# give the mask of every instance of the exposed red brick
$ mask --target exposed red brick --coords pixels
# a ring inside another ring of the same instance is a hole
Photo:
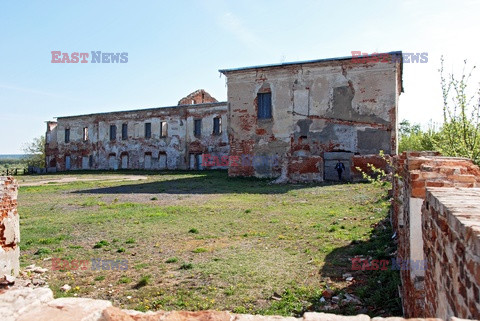
[[[197,104],[210,103],[214,103],[219,102],[214,98],[209,94],[209,93],[202,89],[200,89],[196,91],[181,99],[178,103],[178,105],[190,105]]]

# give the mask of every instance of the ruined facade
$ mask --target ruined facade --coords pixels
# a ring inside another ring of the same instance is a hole
[[[243,163],[239,166],[229,168],[229,174],[235,176],[279,177],[285,181],[321,181],[325,179],[335,179],[336,175],[334,168],[337,161],[341,160],[346,167],[345,178],[349,179],[358,174],[355,170],[357,166],[365,168],[366,164],[382,162],[377,157],[380,150],[392,155],[396,154],[397,110],[399,96],[402,91],[402,72],[401,51],[382,54],[382,58],[367,62],[361,62],[351,58],[341,58],[224,70],[220,70],[227,78],[229,110],[229,132],[231,155],[260,155],[265,159],[276,159],[276,161]]]
[[[203,90],[199,90],[181,100],[178,106],[65,117],[60,117],[54,122],[47,122],[46,145],[46,161],[48,170],[53,171],[88,169],[150,169],[154,170],[171,169],[199,169],[201,165],[201,155],[206,153],[220,156],[229,155],[228,135],[225,126],[227,119],[227,102],[218,102]]]
[[[178,106],[67,117],[60,117],[54,122],[47,122],[46,161],[50,170],[101,169],[202,169],[202,164],[210,168],[228,168],[230,176],[279,177],[278,181],[318,181],[338,179],[334,168],[339,159],[345,166],[344,179],[362,178],[356,168],[366,170],[368,162],[383,167],[383,160],[378,155],[381,150],[390,155],[396,155],[397,109],[399,96],[402,91],[402,67],[401,52],[392,52],[366,62],[350,57],[224,70],[219,71],[227,76],[228,102],[219,102],[203,90],[197,90],[179,101]],[[222,156],[229,159],[220,162]]]

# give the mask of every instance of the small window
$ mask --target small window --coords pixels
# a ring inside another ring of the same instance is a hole
[[[127,140],[128,138],[128,127],[127,123],[123,123],[125,124],[122,124],[122,140]]]
[[[272,117],[271,93],[260,93],[257,95],[258,107],[258,119],[271,119]]]
[[[162,121],[160,124],[160,137],[164,138],[168,136],[168,126],[166,121]]]
[[[116,125],[110,125],[110,141],[112,141],[116,140]]]
[[[67,128],[65,130],[65,143],[69,143],[70,141],[70,130],[71,129]]]
[[[151,123],[145,123],[145,137],[146,139],[150,139],[151,137]]]
[[[83,141],[88,141],[89,138],[88,133],[88,127],[84,127],[83,130]]]
[[[221,118],[219,117],[215,117],[213,120],[213,134],[216,135],[220,135],[222,132],[221,122]]]
[[[202,136],[201,135],[202,119],[195,119],[194,122],[194,136],[198,137]]]

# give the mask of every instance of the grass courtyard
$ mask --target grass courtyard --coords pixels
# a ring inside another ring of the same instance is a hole
[[[77,296],[111,300],[115,306],[139,310],[208,309],[228,310],[240,313],[299,315],[306,311],[323,311],[326,305],[321,299],[323,291],[330,287],[337,295],[352,293],[361,299],[363,307],[347,304],[330,311],[346,314],[401,315],[397,288],[399,283],[398,271],[352,271],[350,259],[355,255],[388,260],[395,250],[390,225],[386,220],[389,208],[386,188],[368,184],[273,185],[267,180],[244,178],[228,178],[225,172],[209,171],[205,172],[147,172],[83,173],[20,177],[19,208],[21,231],[21,267],[33,264],[48,268],[48,282],[56,296]],[[92,264],[85,270],[51,270],[55,258],[70,260],[127,260],[127,270],[91,270]],[[350,272],[355,279],[348,282],[341,276]],[[73,288],[66,293],[59,289],[67,283]]]

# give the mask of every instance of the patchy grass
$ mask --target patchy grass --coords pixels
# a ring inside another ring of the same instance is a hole
[[[360,297],[370,315],[401,315],[397,292],[398,271],[352,271],[349,259],[356,255],[375,258],[388,258],[394,250],[389,225],[383,220],[388,216],[389,204],[385,188],[368,184],[270,185],[269,181],[246,178],[228,178],[225,172],[128,172],[129,180],[122,180],[121,173],[78,173],[67,177],[76,177],[76,181],[20,187],[19,210],[21,218],[21,265],[25,266],[33,263],[50,269],[51,261],[43,261],[46,256],[71,260],[128,260],[128,270],[92,270],[90,264],[88,270],[68,271],[49,271],[49,283],[57,297],[76,294],[80,296],[111,300],[117,306],[144,311],[151,309],[186,309],[191,310],[210,309],[229,310],[239,313],[254,313],[298,315],[306,311],[322,311],[321,294],[328,286],[337,294],[352,293]],[[58,179],[68,175],[57,174],[46,176],[23,176],[23,182]],[[353,307],[346,305],[333,312],[358,314]],[[79,290],[63,293],[58,289],[66,283]],[[344,282],[342,274],[348,272],[354,276],[355,282]],[[147,178],[137,180],[131,177],[137,174]]]
[[[149,284],[151,279],[151,275],[145,275],[144,277],[143,275],[135,286],[137,289],[145,286]],[[119,281],[126,280],[126,279],[127,278],[123,277]],[[130,283],[128,282],[121,282],[124,283]]]
[[[167,263],[174,263],[178,262],[178,258],[174,257],[170,258],[169,258],[164,262]]]
[[[110,245],[109,242],[106,241],[106,240],[102,240],[98,242],[92,247],[95,249],[102,248],[102,247]]]
[[[194,267],[192,263],[183,263],[180,267],[181,270],[190,270],[194,268],[192,267]]]

